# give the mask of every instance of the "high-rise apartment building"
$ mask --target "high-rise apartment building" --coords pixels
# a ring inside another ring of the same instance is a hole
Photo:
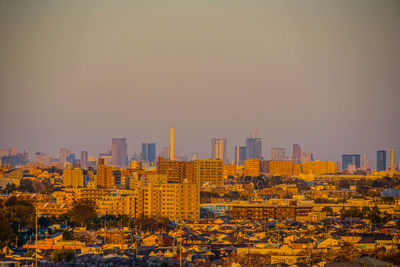
[[[387,158],[386,157],[386,151],[382,150],[378,151],[377,152],[377,171],[385,171],[386,169]]]
[[[113,172],[116,168],[112,166],[110,166],[104,165],[104,159],[99,159],[97,169],[97,186],[103,188],[110,188],[115,187],[115,179],[113,173]]]
[[[88,152],[86,151],[82,151],[81,154],[81,168],[86,169],[87,169],[88,157]]]
[[[73,188],[83,187],[85,186],[85,182],[83,170],[79,168],[72,168],[72,166],[69,162],[67,165],[67,168],[63,170],[63,182],[65,187],[75,187]]]
[[[301,155],[302,151],[301,146],[297,144],[293,144],[293,148],[292,159],[294,163],[301,163]]]
[[[227,142],[226,138],[213,138],[211,141],[212,145],[211,156],[212,159],[219,159],[224,161],[224,163],[227,163],[227,151],[226,153],[227,147]]]
[[[167,179],[170,182],[182,183],[185,179],[190,182],[194,182],[194,175],[193,162],[185,161],[164,160],[161,156],[158,160],[157,165],[157,173],[161,175],[166,175]]]
[[[224,165],[223,160],[212,160],[209,159],[205,160],[199,160],[193,161],[194,167],[194,181],[199,184],[202,185],[207,182],[217,185],[223,185],[224,183]]]
[[[127,147],[126,138],[112,138],[111,157],[111,162],[113,166],[122,167],[120,168],[125,168],[127,163]]]
[[[150,183],[145,187],[143,189],[143,215],[148,217],[155,216],[166,217],[172,220],[184,220],[195,221],[199,219],[200,211],[200,185],[193,183]]]
[[[246,159],[244,162],[244,175],[245,177],[249,176],[254,177],[258,177],[260,174],[260,160],[258,159]]]
[[[253,137],[249,137],[251,138],[246,138],[246,159],[261,159],[262,155],[262,142],[261,138]]]
[[[332,174],[337,173],[338,170],[335,162],[331,161],[311,161],[302,164],[302,172],[307,175],[315,175],[328,174]]]
[[[360,154],[343,154],[342,157],[342,170],[348,170],[349,166],[350,165],[354,165],[355,170],[360,168]]]
[[[246,158],[246,147],[244,146],[235,146],[235,165],[243,165]]]
[[[156,158],[156,144],[154,143],[142,143],[142,160],[147,161],[151,162],[149,163],[154,163]]]
[[[283,148],[271,148],[271,161],[284,161],[285,159],[285,149]]]
[[[271,160],[269,165],[270,171],[271,174],[275,175],[279,175],[290,176],[294,174],[293,172],[294,166],[295,164],[291,161],[275,161]],[[301,172],[301,167],[300,170]]]

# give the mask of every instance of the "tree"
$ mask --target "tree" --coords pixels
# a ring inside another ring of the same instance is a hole
[[[38,225],[42,228],[47,228],[50,224],[50,219],[46,217],[42,216],[38,218]]]
[[[94,201],[87,199],[80,199],[82,200],[75,201],[72,206],[71,210],[69,211],[69,215],[72,221],[78,223],[83,226],[84,224],[90,220],[97,218],[96,205]]]
[[[20,185],[18,189],[23,192],[30,192],[30,193],[34,192],[33,184],[32,180],[27,179],[23,179],[22,181],[21,179]]]
[[[15,236],[11,227],[11,224],[9,220],[9,216],[6,211],[3,207],[0,211],[0,248],[2,248],[6,245],[14,240]]]
[[[333,212],[332,208],[328,206],[324,206],[326,207],[323,207],[322,212],[331,213]]]
[[[54,250],[51,254],[51,260],[54,262],[70,262],[74,259],[75,255],[75,252],[71,249],[63,249],[59,250]]]

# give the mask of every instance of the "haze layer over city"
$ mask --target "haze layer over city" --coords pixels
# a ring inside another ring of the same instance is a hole
[[[271,147],[284,147],[289,152],[293,143],[299,143],[308,151],[313,151],[317,159],[339,161],[342,153],[366,153],[369,158],[374,158],[376,149],[388,150],[399,144],[400,133],[398,100],[400,96],[400,66],[399,1],[315,1],[301,2],[281,1],[207,1],[184,3],[174,1],[118,2],[98,1],[94,4],[79,1],[58,3],[51,1],[2,1],[0,11],[0,81],[0,121],[2,125],[0,133],[0,147],[17,147],[32,152],[45,152],[56,156],[63,146],[77,152],[85,150],[94,155],[109,148],[110,137],[126,137],[129,145],[128,154],[140,153],[142,142],[156,142],[158,151],[168,144],[168,127],[176,127],[176,153],[189,157],[195,152],[202,158],[209,157],[209,144],[212,137],[225,137],[228,141],[228,157],[233,160],[233,147],[243,144],[252,131],[263,139],[263,155],[268,159]]]

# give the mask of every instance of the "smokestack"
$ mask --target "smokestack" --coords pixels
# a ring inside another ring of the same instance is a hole
[[[394,150],[392,147],[391,154],[391,171],[393,174],[394,170]]]
[[[172,126],[170,129],[170,160],[174,160],[174,129]]]

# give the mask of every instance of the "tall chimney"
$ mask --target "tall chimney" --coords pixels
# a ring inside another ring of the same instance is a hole
[[[170,160],[174,160],[174,129],[172,126],[170,129]]]

